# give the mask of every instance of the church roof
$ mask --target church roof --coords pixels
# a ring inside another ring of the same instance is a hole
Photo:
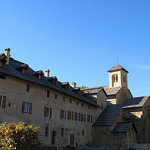
[[[119,70],[123,70],[128,73],[129,73],[126,69],[121,66],[121,65],[118,64],[116,65],[107,71],[109,72],[118,71]]]
[[[120,133],[120,132],[124,133],[128,132],[130,128],[131,128],[133,124],[131,123],[118,123],[115,128],[114,128],[112,132],[115,133]]]
[[[99,116],[94,123],[93,126],[111,126],[114,122],[118,115],[122,107],[122,106],[121,104],[118,104],[114,105],[108,105],[104,110]]]

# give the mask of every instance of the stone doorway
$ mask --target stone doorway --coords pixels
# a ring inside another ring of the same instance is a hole
[[[74,134],[70,134],[70,146],[74,146]]]
[[[55,145],[56,132],[54,131],[53,130],[52,135],[51,144],[54,145]]]

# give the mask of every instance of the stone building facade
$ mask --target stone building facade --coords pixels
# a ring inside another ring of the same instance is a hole
[[[57,77],[50,77],[50,71],[46,70],[44,75],[43,71],[35,71],[26,64],[18,61],[10,57],[10,49],[5,49],[5,53],[0,55],[0,122],[19,122],[23,121],[27,124],[32,124],[35,126],[40,126],[40,131],[41,135],[40,139],[43,144],[47,146],[57,146],[59,147],[68,145],[72,146],[91,145],[96,145],[100,146],[109,144],[127,148],[132,143],[150,143],[149,128],[150,119],[149,115],[150,107],[149,97],[138,98],[134,98],[128,88],[128,84],[127,77],[128,71],[118,64],[109,70],[109,85],[80,90],[74,81],[71,86],[68,82],[62,82],[58,81]]]

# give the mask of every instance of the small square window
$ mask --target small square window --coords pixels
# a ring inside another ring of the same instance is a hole
[[[31,85],[27,84],[27,90],[25,91],[29,92],[30,90],[30,86]]]
[[[63,97],[63,101],[65,101],[65,97]]]
[[[70,103],[72,103],[72,99],[70,99]]]
[[[48,99],[50,96],[50,92],[51,91],[47,90],[47,95]]]
[[[57,94],[55,94],[55,99],[57,99]]]

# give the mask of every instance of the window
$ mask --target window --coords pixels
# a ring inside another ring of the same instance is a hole
[[[70,103],[72,103],[72,99],[70,99]]]
[[[6,96],[0,96],[0,107],[5,108],[6,106]]]
[[[22,113],[27,113],[32,114],[32,103],[24,102],[22,104]]]
[[[63,97],[63,101],[65,101],[65,97]]]
[[[90,122],[90,115],[87,115],[87,122]]]
[[[50,92],[51,91],[47,90],[47,95],[48,99],[50,96]]]
[[[44,117],[48,117],[52,118],[52,108],[46,107],[45,105],[44,110]]]
[[[24,112],[24,113],[28,113],[29,107],[29,103],[26,103],[25,101]]]
[[[82,130],[82,136],[84,136],[84,130]]]
[[[92,114],[91,116],[91,123],[93,123]]]
[[[64,137],[64,128],[61,128],[61,137]]]
[[[86,122],[86,114],[84,114],[84,122]]]
[[[64,110],[60,110],[60,118],[65,118],[65,115]]]
[[[25,91],[29,92],[30,90],[30,86],[31,85],[27,84],[27,90]]]
[[[77,119],[77,113],[75,111],[75,122]]]
[[[76,102],[76,103],[78,107],[78,102]]]
[[[90,110],[90,105],[88,107]]]
[[[55,99],[57,99],[57,94],[55,94]]]
[[[83,121],[83,114],[81,114],[81,121]]]
[[[116,74],[112,76],[112,81],[114,82],[118,82],[118,75]]]
[[[45,129],[45,137],[48,137],[49,133],[49,124],[46,124]]]
[[[82,104],[82,108],[84,106],[83,102]]]
[[[49,108],[45,106],[44,109],[44,117],[49,117]]]
[[[93,133],[91,129],[91,136],[93,136]]]

